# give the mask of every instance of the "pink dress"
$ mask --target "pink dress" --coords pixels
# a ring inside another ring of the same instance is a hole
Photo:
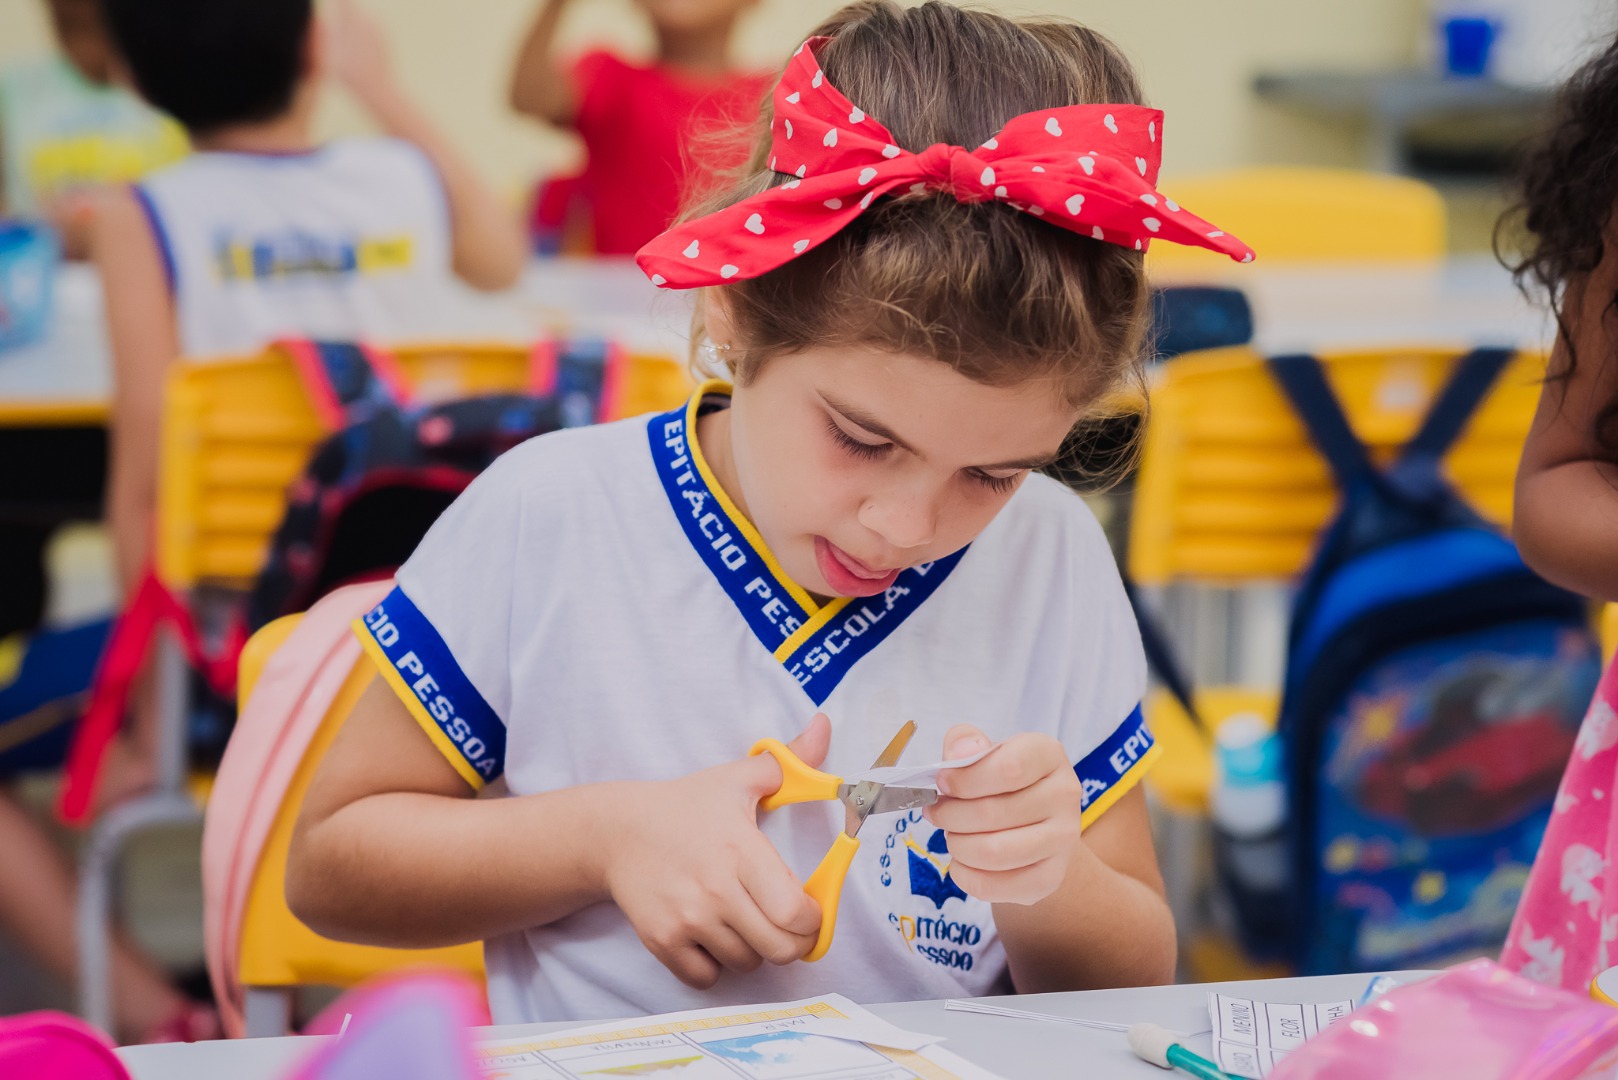
[[[1582,724],[1562,780],[1543,842],[1530,872],[1501,956],[1502,965],[1538,982],[1586,994],[1595,975],[1618,962],[1618,836],[1618,662],[1608,666]]]

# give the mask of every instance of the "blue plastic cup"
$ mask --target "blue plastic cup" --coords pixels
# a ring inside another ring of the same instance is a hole
[[[1446,50],[1446,69],[1451,75],[1476,78],[1485,74],[1497,29],[1491,20],[1481,17],[1456,17],[1445,20],[1443,27]]]

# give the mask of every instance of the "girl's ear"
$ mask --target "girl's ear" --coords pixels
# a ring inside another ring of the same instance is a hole
[[[720,348],[730,348],[736,341],[735,327],[727,297],[723,288],[711,287],[702,290],[699,300],[701,307],[701,326],[706,342]]]

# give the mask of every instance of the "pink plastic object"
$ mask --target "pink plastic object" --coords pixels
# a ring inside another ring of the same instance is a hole
[[[129,1074],[113,1051],[111,1042],[98,1031],[77,1018],[57,1012],[34,1012],[0,1020],[0,1078],[70,1078],[74,1080],[130,1080]]]
[[[208,967],[226,1034],[243,1036],[243,990],[237,968],[245,907],[261,852],[304,754],[363,651],[349,624],[386,595],[393,583],[385,581],[348,586],[334,591],[313,606],[267,663],[239,718],[222,758],[206,811],[202,847],[205,947]]]
[[[341,1032],[344,1017],[352,1014],[346,1030],[339,1038],[324,1045],[286,1080],[450,1080],[478,1080],[479,1075],[473,1053],[469,1028],[489,1023],[480,988],[461,975],[431,974],[386,979],[345,995],[310,1025],[312,1031]]]
[[[1399,987],[1321,1033],[1284,1059],[1270,1074],[1270,1080],[1387,1080],[1405,1077],[1464,1077],[1468,1080],[1579,1080],[1611,1077],[1618,1064],[1618,1010],[1560,989],[1539,985],[1488,960],[1474,960],[1417,984]]]

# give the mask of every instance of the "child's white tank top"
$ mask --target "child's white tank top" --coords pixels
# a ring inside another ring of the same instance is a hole
[[[450,218],[441,180],[425,155],[410,143],[392,138],[339,139],[307,153],[283,155],[202,152],[146,178],[135,190],[151,220],[175,301],[181,353],[194,358],[254,351],[278,337],[292,335],[331,339],[375,338],[396,340],[429,335],[452,290]]]

